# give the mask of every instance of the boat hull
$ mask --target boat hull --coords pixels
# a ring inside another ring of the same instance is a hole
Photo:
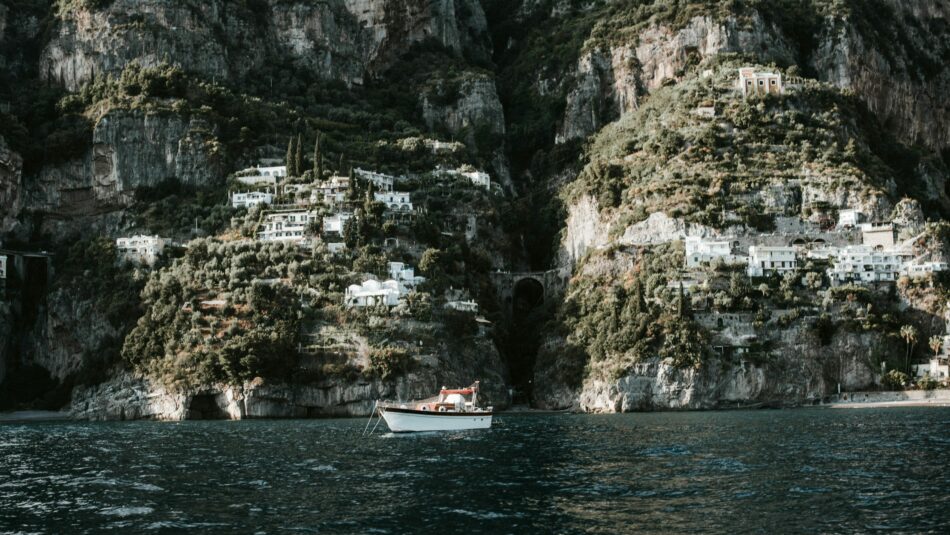
[[[457,430],[486,429],[491,427],[493,413],[489,412],[442,412],[420,411],[405,409],[386,408],[381,410],[382,416],[392,432],[452,431]]]

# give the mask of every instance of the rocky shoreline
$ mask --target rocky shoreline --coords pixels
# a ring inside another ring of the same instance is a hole
[[[124,374],[99,385],[88,387],[76,387],[68,413],[73,419],[98,421],[144,419],[170,421],[202,419],[305,418],[338,417],[366,417],[372,412],[375,401],[379,399],[419,399],[431,396],[442,384],[433,374],[423,372],[402,377],[393,381],[365,380],[348,383],[331,381],[305,385],[269,383],[259,379],[240,385],[213,385],[180,391],[173,391],[147,378]],[[495,381],[482,381],[482,397],[485,403],[504,410],[509,404],[505,384]]]

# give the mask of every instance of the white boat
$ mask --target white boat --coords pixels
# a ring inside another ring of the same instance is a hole
[[[384,419],[392,432],[448,431],[453,430],[487,429],[491,427],[493,414],[492,407],[483,408],[477,407],[478,381],[469,387],[458,389],[441,389],[438,396],[424,400],[412,402],[377,402],[377,411],[380,417]]]

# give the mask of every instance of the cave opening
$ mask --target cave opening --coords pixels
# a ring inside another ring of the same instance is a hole
[[[187,419],[194,420],[211,420],[230,419],[229,415],[217,402],[218,394],[197,394],[192,397],[188,406]]]
[[[510,306],[511,318],[507,348],[507,357],[513,390],[512,402],[518,404],[527,404],[531,403],[535,361],[541,341],[541,328],[547,318],[544,306],[544,288],[541,282],[533,278],[525,278],[518,281],[513,288]]]

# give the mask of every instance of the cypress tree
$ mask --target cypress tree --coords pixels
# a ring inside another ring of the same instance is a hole
[[[302,142],[301,135],[298,133],[296,145],[295,160],[295,165],[296,177],[303,173],[302,148]]]
[[[322,157],[320,143],[320,134],[318,131],[316,138],[314,147],[313,158],[313,168],[315,176],[317,180],[321,180],[323,172],[322,163]]]
[[[288,145],[287,152],[285,158],[285,163],[287,170],[287,176],[296,176],[296,170],[294,166],[294,139],[292,135],[288,141]]]

